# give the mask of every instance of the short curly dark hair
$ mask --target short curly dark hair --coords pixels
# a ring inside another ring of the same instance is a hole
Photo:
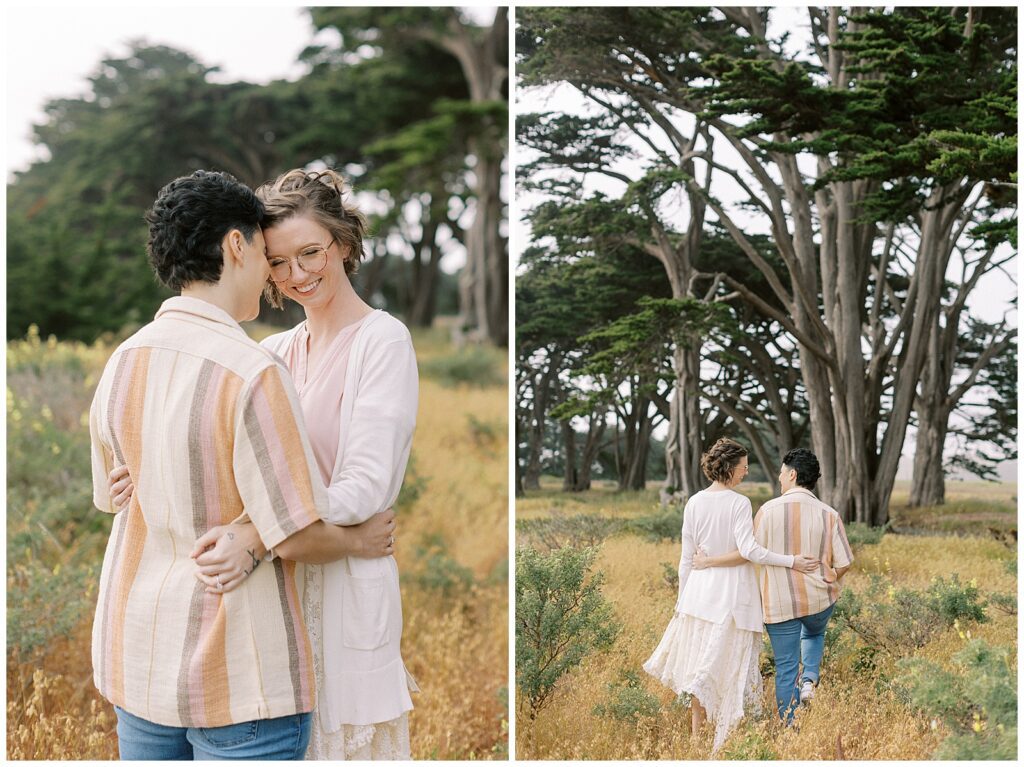
[[[819,462],[814,453],[805,448],[796,448],[787,452],[783,459],[783,465],[797,472],[796,484],[812,491],[821,475]]]
[[[233,229],[239,229],[249,243],[263,223],[266,209],[252,190],[225,172],[198,170],[188,176],[178,177],[163,188],[145,218],[149,226],[147,249],[148,258],[160,281],[170,289],[177,291],[194,282],[217,284],[220,279],[224,263],[221,245],[224,236]]]
[[[731,439],[723,437],[716,441],[701,457],[701,468],[706,477],[711,481],[728,482],[741,459],[748,455],[748,451],[740,444]]]

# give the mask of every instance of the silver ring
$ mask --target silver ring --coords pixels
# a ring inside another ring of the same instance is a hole
[[[217,576],[216,574],[216,580],[219,591],[223,589],[223,585],[220,578],[219,573]]]

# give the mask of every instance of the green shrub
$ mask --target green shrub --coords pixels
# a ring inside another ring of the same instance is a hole
[[[566,672],[579,665],[588,654],[611,647],[621,628],[611,608],[601,593],[603,572],[591,572],[597,549],[564,547],[546,554],[529,548],[517,549],[515,575],[515,655],[517,684],[528,705],[530,718],[534,719],[554,690],[557,682]]]
[[[517,530],[522,536],[524,543],[541,550],[553,550],[569,546],[577,548],[598,546],[604,539],[621,531],[625,525],[624,520],[596,515],[570,515],[556,514],[552,516],[520,520],[515,521]]]
[[[1003,612],[1010,615],[1016,615],[1018,611],[1017,595],[1012,593],[1005,593],[997,592],[995,593],[990,593],[988,597],[988,603]]]
[[[678,591],[679,581],[678,565],[666,561],[661,563],[663,578],[663,583],[670,589],[674,591]]]
[[[681,541],[682,513],[681,508],[671,505],[663,507],[659,507],[655,512],[649,515],[632,519],[628,524],[628,529],[633,532],[642,536],[648,540],[657,542],[664,540]]]
[[[504,385],[506,381],[501,366],[501,358],[496,350],[478,346],[468,346],[454,353],[427,360],[420,364],[419,369],[422,375],[450,387],[465,385],[484,388],[492,386]]]
[[[973,640],[953,657],[954,671],[947,670],[930,661],[919,658],[903,659],[898,664],[903,674],[896,680],[895,688],[911,707],[946,724],[952,733],[933,754],[933,758],[949,760],[1016,759],[1017,739],[1017,698],[1016,675],[1011,662],[1015,650],[1009,647],[992,647],[982,640]]]
[[[765,734],[755,729],[749,727],[739,736],[734,735],[716,758],[723,760],[763,761],[776,760],[780,757]]]
[[[833,613],[834,630],[826,633],[826,642],[835,641],[836,632],[846,627],[861,638],[868,646],[887,653],[894,657],[901,657],[911,650],[921,647],[942,631],[961,621],[983,622],[987,620],[977,587],[974,583],[962,584],[955,572],[948,582],[943,578],[935,578],[926,590],[920,591],[904,588],[896,588],[888,578],[876,574],[871,576],[871,584],[863,595],[848,589],[844,591]]]
[[[422,588],[437,591],[447,598],[468,590],[474,584],[473,572],[449,556],[446,543],[440,534],[434,534],[426,537],[422,544],[417,547],[415,554],[419,566],[403,578],[408,580]]]
[[[874,545],[880,543],[884,535],[889,529],[889,524],[873,527],[861,522],[847,522],[844,526],[848,541],[852,547],[857,547],[865,545]]]
[[[394,506],[396,510],[403,511],[415,506],[422,494],[426,489],[430,479],[418,473],[416,455],[413,451],[409,457],[403,482],[397,499]]]
[[[598,716],[634,723],[643,717],[654,717],[661,711],[661,705],[659,699],[644,687],[638,672],[631,670],[620,670],[618,680],[607,684],[609,700],[594,707],[591,711]]]

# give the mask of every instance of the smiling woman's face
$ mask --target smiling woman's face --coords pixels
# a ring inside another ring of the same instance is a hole
[[[276,260],[290,259],[290,275],[284,281],[275,283],[284,295],[296,301],[307,309],[325,305],[336,295],[341,280],[347,280],[341,245],[333,239],[329,231],[311,217],[299,215],[284,220],[264,230],[269,262],[273,265]],[[326,251],[326,263],[320,271],[306,271],[299,264],[298,257],[302,256],[306,261],[316,261],[320,249]]]

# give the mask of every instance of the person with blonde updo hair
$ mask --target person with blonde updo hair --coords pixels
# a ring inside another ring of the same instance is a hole
[[[776,554],[754,541],[751,501],[734,490],[748,473],[748,452],[742,445],[728,438],[720,438],[701,457],[701,469],[712,485],[690,497],[685,505],[682,529],[682,552],[679,567],[679,594],[672,619],[654,653],[644,664],[644,669],[679,695],[690,693],[692,730],[695,737],[709,718],[715,724],[713,751],[717,751],[746,711],[759,708],[762,687],[758,661],[761,644],[762,616],[759,592],[752,562],[807,572],[819,563],[807,557]],[[693,557],[699,551],[711,556],[725,554],[737,549],[747,562],[743,566],[693,569]]]
[[[362,257],[367,220],[346,197],[344,178],[334,170],[310,171],[294,168],[255,190],[265,208],[264,233],[271,278],[263,295],[279,309],[287,297],[304,308],[306,320],[290,330],[264,339],[262,345],[283,359],[294,380],[315,457],[327,488],[329,509],[324,521],[343,526],[355,525],[390,507],[398,496],[410,451],[418,400],[417,365],[409,331],[400,321],[360,299],[350,280]],[[416,685],[401,658],[402,611],[397,567],[393,555],[372,559],[351,557],[306,567],[303,609],[313,646],[317,694],[307,759],[350,760],[410,759],[408,717]],[[217,547],[218,554],[197,558],[210,579],[236,570],[249,557],[265,551],[241,526],[233,526],[234,540]]]

